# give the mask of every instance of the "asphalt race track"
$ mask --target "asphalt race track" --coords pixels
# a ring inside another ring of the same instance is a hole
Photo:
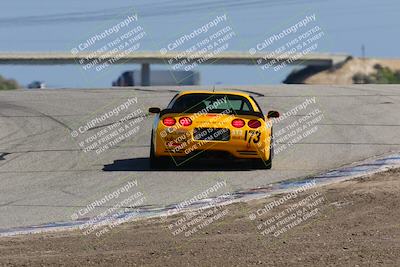
[[[192,162],[183,167],[157,171],[150,170],[148,161],[150,132],[153,116],[148,116],[140,123],[138,132],[109,149],[97,155],[93,152],[84,152],[70,133],[81,125],[125,102],[129,98],[137,98],[137,104],[131,106],[132,110],[138,108],[145,111],[152,106],[165,107],[178,89],[171,87],[159,87],[108,89],[61,89],[0,91],[0,229],[60,221],[70,221],[72,215],[94,201],[100,199],[125,185],[130,181],[137,181],[135,192],[141,191],[145,197],[144,206],[164,206],[189,199],[224,180],[227,185],[209,196],[217,195],[238,190],[267,186],[273,182],[315,174],[373,156],[400,150],[400,88],[396,86],[361,85],[357,86],[329,86],[282,85],[274,86],[234,87],[252,93],[264,111],[277,110],[283,113],[315,96],[315,104],[311,104],[305,109],[274,126],[274,133],[278,132],[316,108],[323,114],[323,118],[315,124],[316,131],[278,153],[274,160],[272,170],[250,170],[243,164],[231,164],[218,161]],[[115,198],[85,215],[90,217],[113,205],[119,200]]]

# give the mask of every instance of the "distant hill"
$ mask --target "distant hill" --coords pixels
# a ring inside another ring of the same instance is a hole
[[[393,73],[388,74],[389,76],[396,75],[396,71],[400,73],[400,59],[379,59],[369,58],[365,59],[357,58],[350,58],[342,63],[334,66],[328,69],[317,67],[308,67],[298,70],[293,71],[283,82],[289,84],[353,84],[357,81],[357,77],[362,78],[361,81],[366,81],[370,83],[384,83],[374,78],[382,73],[378,69],[383,69],[387,72],[383,73],[386,75],[388,71]],[[380,80],[385,82],[385,79]]]

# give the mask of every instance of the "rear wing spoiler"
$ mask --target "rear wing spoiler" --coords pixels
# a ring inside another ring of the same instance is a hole
[[[265,117],[262,112],[250,111],[232,111],[232,112],[228,114],[241,115],[246,115],[255,116],[264,120],[265,120]],[[161,111],[159,115],[160,117],[166,114],[192,114],[197,112],[180,112],[175,110],[175,111],[171,109],[165,109]],[[221,110],[221,114],[223,111],[225,110]],[[219,113],[214,113],[217,114]]]

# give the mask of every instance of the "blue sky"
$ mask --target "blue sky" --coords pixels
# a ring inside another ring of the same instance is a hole
[[[147,51],[158,50],[181,35],[191,31],[209,21],[217,15],[225,13],[230,17],[228,23],[237,35],[230,41],[228,50],[237,51],[245,51],[272,34],[288,27],[308,14],[315,14],[317,18],[316,24],[322,28],[325,34],[323,39],[319,40],[317,51],[322,52],[345,53],[360,57],[362,44],[366,45],[366,54],[371,57],[400,58],[398,50],[400,21],[398,17],[400,10],[400,1],[396,0],[373,1],[369,0],[338,0],[334,1],[312,0],[208,0],[204,1],[192,0],[182,1],[162,0],[158,1],[148,0],[133,1],[79,0],[60,1],[48,0],[35,1],[27,0],[4,0],[1,4],[0,31],[1,35],[0,51],[69,51],[81,41],[121,20],[128,11],[135,10],[140,18],[138,22],[145,29],[147,36],[141,41],[140,50]],[[17,79],[23,86],[34,80],[42,80],[52,87],[108,87],[111,83],[123,70],[138,69],[139,65],[114,65],[100,75],[86,72],[79,65],[63,66],[15,66],[1,65],[0,72],[3,76]],[[289,67],[281,71],[262,71],[256,66],[208,66],[199,66],[202,84],[256,84],[279,83],[293,68]],[[168,69],[167,65],[154,65],[153,69]]]

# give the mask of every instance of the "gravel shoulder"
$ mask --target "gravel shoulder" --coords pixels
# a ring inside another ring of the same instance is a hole
[[[400,266],[400,168],[383,173],[317,188],[310,188],[289,199],[286,194],[254,201],[221,207],[202,221],[204,226],[196,232],[185,235],[185,231],[178,234],[176,230],[181,226],[183,215],[176,215],[163,220],[158,218],[137,222],[126,223],[116,227],[100,237],[93,235],[84,236],[80,231],[63,232],[0,238],[0,266],[7,266],[98,266],[122,265],[137,266],[239,266],[251,265],[290,266],[296,265],[303,266],[354,266],[369,265]],[[281,200],[286,201],[265,212],[268,203]],[[269,233],[261,233],[273,225],[280,225]],[[302,219],[297,225],[293,214]],[[204,222],[208,219],[215,218],[207,226]],[[209,213],[208,209],[197,215]],[[254,219],[250,220],[252,214],[256,215]]]

